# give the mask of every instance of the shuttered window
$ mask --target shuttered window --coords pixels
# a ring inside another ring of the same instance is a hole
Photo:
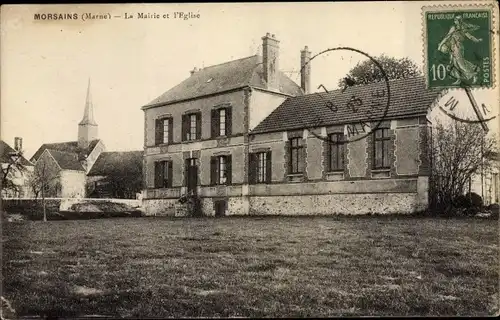
[[[183,137],[183,141],[191,141],[201,139],[201,113],[197,112],[199,113],[194,113],[183,115],[182,127]]]
[[[211,158],[211,185],[227,185],[231,184],[232,172],[232,157],[229,155],[222,156],[215,156]]]
[[[249,156],[249,181],[251,184],[258,183],[271,183],[272,166],[271,155],[271,151],[266,152],[251,153]]]
[[[172,187],[172,161],[159,161],[155,162],[155,188],[168,188]]]
[[[226,107],[212,110],[211,119],[211,137],[214,138],[224,136],[230,136],[232,129],[232,107]]]
[[[172,138],[173,134],[173,118],[170,117],[166,118],[156,119],[155,128],[155,145],[172,143],[173,142]]]

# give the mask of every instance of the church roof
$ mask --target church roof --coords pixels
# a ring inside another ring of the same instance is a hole
[[[385,81],[350,87],[343,93],[339,90],[311,94],[288,98],[266,118],[254,128],[251,133],[260,133],[309,128],[330,125],[354,123],[361,120],[368,121],[367,114],[374,120],[381,120],[384,115],[388,97],[374,98],[374,94],[383,90],[387,91]],[[390,102],[384,119],[391,119],[423,115],[427,114],[428,109],[442,91],[437,89],[427,90],[423,76],[389,81],[390,91]],[[352,97],[360,98],[363,104],[356,107],[356,112],[346,105]],[[333,112],[326,102],[331,102],[334,106],[338,106],[337,112]],[[372,106],[373,101],[379,104],[378,108]]]
[[[0,163],[10,163],[13,159],[9,156],[12,154],[17,154],[16,150],[9,145],[4,141],[0,139]],[[23,156],[21,156],[21,158],[17,161],[23,166],[32,166],[34,165]]]
[[[258,55],[248,57],[204,68],[198,71],[180,83],[164,93],[142,108],[144,109],[169,104],[181,101],[232,90],[249,86],[255,88],[266,89],[266,83],[264,78],[262,58]],[[282,72],[278,70],[279,82],[280,86],[279,91],[284,94],[294,96],[303,94],[302,88]]]
[[[123,152],[102,152],[99,156],[89,172],[87,176],[95,176],[120,175],[142,175],[143,157],[143,151],[127,151]]]
[[[66,170],[70,170],[85,171],[85,170],[79,160],[78,155],[77,153],[69,152],[58,151],[58,150],[47,149],[47,151],[55,160],[61,169]]]
[[[32,157],[30,161],[36,161],[46,149],[49,149],[64,152],[70,152],[78,154],[79,160],[84,160],[86,156],[88,156],[92,151],[100,140],[101,139],[95,139],[90,142],[88,148],[82,149],[78,148],[78,141],[74,141],[55,143],[51,143],[43,144],[35,153]]]

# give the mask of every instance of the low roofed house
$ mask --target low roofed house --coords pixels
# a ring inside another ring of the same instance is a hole
[[[45,149],[35,164],[35,174],[39,179],[39,184],[43,183],[50,186],[44,196],[46,197],[69,198],[81,198],[85,197],[85,187],[86,175],[85,170],[79,158],[77,153],[49,149]]]
[[[298,214],[309,212],[314,214],[353,213],[407,213],[426,209],[428,204],[428,177],[430,173],[429,152],[427,144],[431,124],[427,118],[430,107],[440,96],[440,90],[426,90],[424,77],[417,77],[390,81],[390,99],[388,105],[386,83],[381,82],[351,87],[344,92],[338,90],[289,98],[274,111],[251,132],[250,143],[250,184],[249,191],[251,212],[258,214]],[[386,96],[383,103],[370,104],[374,96]],[[353,98],[363,102],[354,107],[348,105]],[[258,161],[271,156],[271,161]],[[331,105],[339,106],[332,112]]]
[[[23,156],[22,147],[22,138],[16,136],[15,141],[14,148],[4,141],[0,139],[0,162],[2,170],[2,197],[15,197],[17,198],[30,196],[31,190],[29,183],[30,174],[33,172],[33,164]]]
[[[105,152],[101,153],[88,174],[87,191],[90,197],[103,198],[124,198],[135,199],[142,190],[143,160],[143,151],[126,151],[122,152]]]

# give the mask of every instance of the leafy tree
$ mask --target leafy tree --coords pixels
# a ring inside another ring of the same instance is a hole
[[[384,80],[383,74],[381,70],[370,58],[359,63],[350,70],[346,77],[339,80],[338,84],[340,88],[345,88],[348,86],[363,84],[367,84]],[[408,58],[401,58],[399,59],[387,56],[383,54],[381,56],[373,58],[381,65],[389,80],[413,77],[418,76],[422,74],[418,66],[413,61]]]
[[[432,209],[445,213],[461,205],[459,203],[455,203],[467,190],[471,178],[485,169],[490,167],[492,163],[486,155],[496,151],[496,142],[494,138],[489,137],[479,123],[467,123],[456,121],[451,121],[445,124],[438,121],[433,130],[430,149],[431,161],[430,192],[430,202]]]

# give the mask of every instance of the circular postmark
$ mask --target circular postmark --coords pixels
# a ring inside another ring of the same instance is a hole
[[[363,139],[372,134],[379,128],[384,121],[388,112],[391,99],[391,94],[388,76],[380,63],[375,59],[363,51],[349,47],[336,47],[324,50],[313,56],[303,64],[300,74],[304,73],[306,69],[313,60],[321,56],[328,56],[329,53],[335,51],[348,51],[357,53],[369,59],[380,71],[383,80],[376,84],[369,84],[362,87],[355,87],[356,84],[354,80],[348,77],[344,79],[344,87],[336,90],[330,91],[322,84],[318,85],[318,89],[322,88],[325,92],[318,92],[312,93],[320,100],[320,105],[307,111],[314,113],[308,115],[301,119],[304,128],[310,128],[308,131],[317,138],[330,142],[329,134],[318,134],[313,130],[321,127],[338,126],[344,126],[344,133],[348,138],[335,142],[345,144]]]
[[[443,97],[438,105],[439,109],[447,116],[456,121],[472,124],[480,124],[486,130],[488,130],[486,123],[496,118],[498,116],[493,112],[496,111],[485,103],[478,104],[471,88],[466,84],[461,84],[461,90],[453,90]]]

